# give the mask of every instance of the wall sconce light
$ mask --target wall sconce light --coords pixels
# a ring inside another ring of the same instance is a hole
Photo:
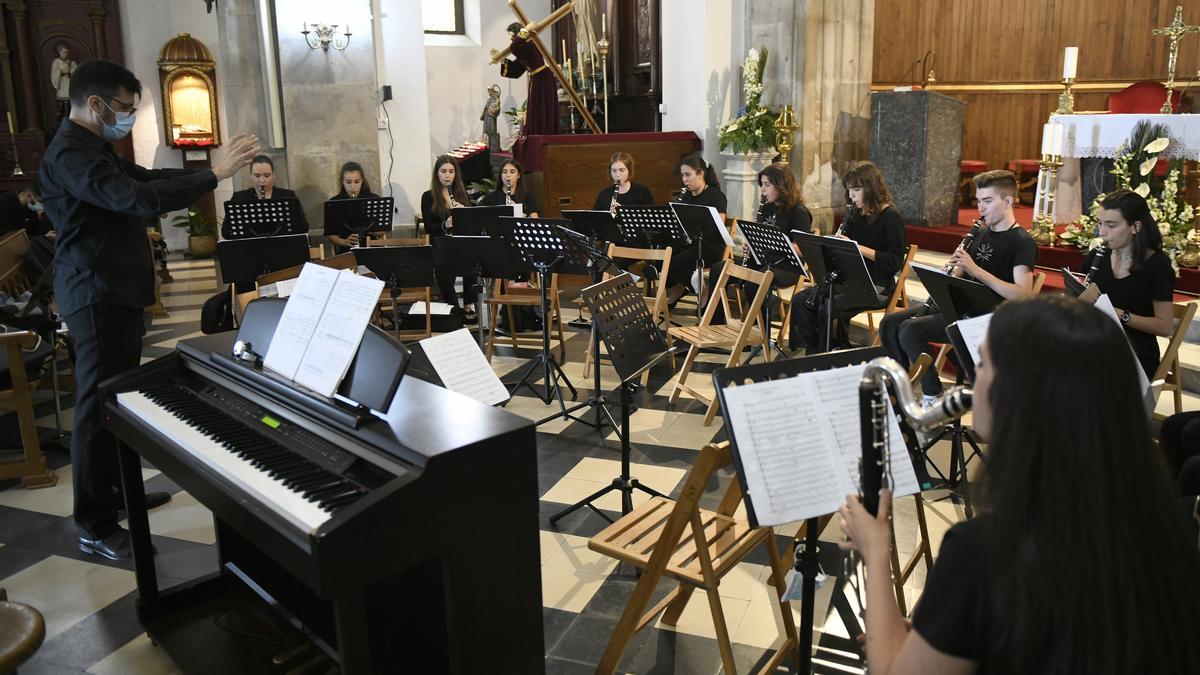
[[[309,25],[305,21],[304,28],[301,32],[310,49],[315,51],[318,47],[327,52],[332,45],[337,51],[344,51],[348,46],[351,35],[348,23],[341,34],[337,33],[338,24],[329,25],[321,23],[313,25],[313,30],[309,30]],[[315,32],[315,36],[309,36]]]

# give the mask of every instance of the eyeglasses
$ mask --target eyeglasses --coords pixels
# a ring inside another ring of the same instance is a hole
[[[128,103],[119,99],[115,97],[102,95],[100,96],[108,101],[120,103],[126,109],[122,112],[127,112],[131,114],[136,113],[137,109],[133,103]]]

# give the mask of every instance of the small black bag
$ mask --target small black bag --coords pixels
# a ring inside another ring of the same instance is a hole
[[[228,331],[234,329],[231,293],[227,286],[223,291],[217,293],[204,302],[201,310],[200,327],[203,334],[213,334]]]

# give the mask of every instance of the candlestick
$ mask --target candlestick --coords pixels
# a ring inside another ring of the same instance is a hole
[[[602,39],[607,37],[606,27],[606,23],[607,13],[606,11],[601,14],[602,22]]]
[[[1064,56],[1063,79],[1074,79],[1077,73],[1078,47],[1073,46],[1071,47],[1066,47],[1064,51]]]

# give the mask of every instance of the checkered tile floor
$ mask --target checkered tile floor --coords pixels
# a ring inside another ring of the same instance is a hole
[[[78,552],[71,518],[71,473],[67,453],[48,443],[46,456],[61,478],[55,488],[27,491],[12,482],[0,483],[0,582],[13,600],[37,606],[48,620],[46,642],[21,673],[171,673],[181,671],[143,632],[134,615],[135,583],[131,565],[104,561]],[[556,420],[538,427],[542,592],[547,673],[591,673],[637,580],[631,571],[587,549],[587,540],[607,523],[585,508],[551,526],[550,515],[607,484],[619,473],[619,446],[611,432],[604,437],[582,423]],[[700,446],[725,437],[720,418],[705,428],[702,404],[685,396],[676,407],[668,404],[670,369],[665,364],[652,372],[649,386],[639,390],[631,423],[633,474],[644,483],[669,495],[679,489]],[[701,593],[695,595],[675,627],[656,624],[639,633],[627,649],[620,670],[634,673],[716,673],[722,670],[708,606]],[[213,525],[206,509],[155,470],[146,468],[147,490],[171,490],[175,499],[151,514],[160,574],[169,579],[188,579],[216,566]],[[722,583],[723,604],[739,670],[748,672],[764,662],[780,642],[781,619],[768,591],[766,554],[759,550]],[[177,341],[198,335],[200,305],[218,289],[211,261],[174,260],[170,267],[175,280],[163,285],[163,301],[171,316],[155,320],[144,341],[144,361],[169,354]],[[830,577],[817,596],[817,673],[861,672],[861,665],[851,649],[843,616],[855,621],[857,606],[849,587],[838,576],[842,566],[832,544],[822,553],[823,567]],[[582,375],[587,332],[567,327],[565,371],[584,399],[592,383]],[[961,509],[946,502],[927,502],[926,509],[935,552],[943,531],[961,517]],[[492,366],[510,384],[536,350],[513,350],[502,341]],[[912,499],[897,504],[898,542],[903,556],[914,547],[916,528]],[[506,406],[513,413],[539,420],[554,411],[524,390]],[[53,403],[44,397],[38,401],[39,423],[47,440],[54,435]],[[725,472],[707,491],[704,506],[713,507],[733,476]],[[925,583],[923,565],[905,588],[911,604]],[[606,391],[616,385],[617,377],[606,362],[601,380]],[[711,372],[723,357],[704,356],[696,371]],[[615,516],[620,508],[615,496],[598,505]],[[841,536],[834,523],[821,536],[832,543]],[[779,528],[781,546],[787,543],[795,528]],[[6,440],[16,438],[14,423],[3,427]],[[577,315],[573,307],[564,311],[567,319]],[[658,590],[660,596],[671,588],[664,582]],[[677,314],[684,317],[688,308],[682,303]],[[63,419],[70,426],[70,408]]]

